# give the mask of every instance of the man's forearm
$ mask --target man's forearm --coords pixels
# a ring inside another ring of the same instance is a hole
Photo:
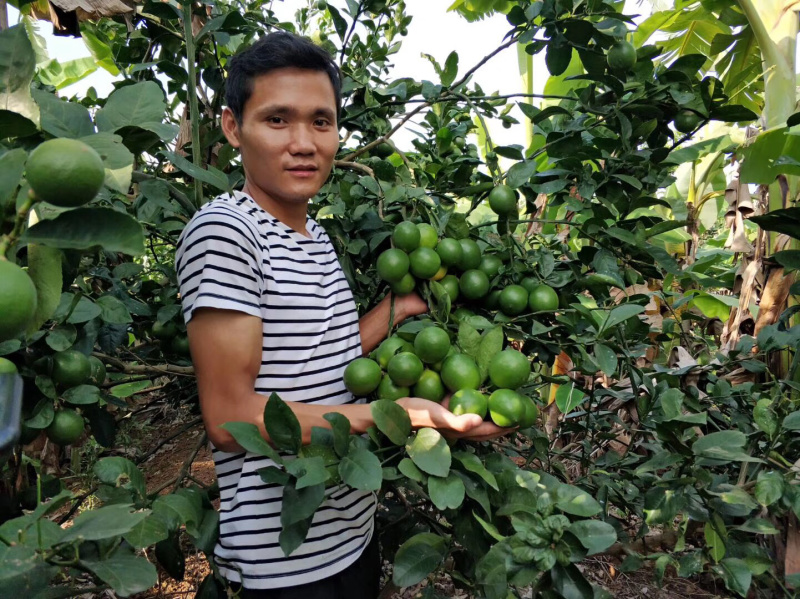
[[[360,319],[359,323],[362,345],[362,354],[365,355],[369,353],[385,339],[389,330],[391,314],[391,302],[392,294],[390,293],[374,308]],[[402,312],[402,302],[398,300],[395,304],[394,318],[392,324],[394,326],[406,319],[407,315]]]

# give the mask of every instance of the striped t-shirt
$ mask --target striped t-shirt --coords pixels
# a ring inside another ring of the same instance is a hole
[[[203,307],[234,310],[261,317],[263,325],[262,363],[254,391],[267,396],[276,391],[283,400],[330,405],[358,403],[342,384],[344,366],[362,354],[357,312],[353,297],[327,233],[311,218],[306,222],[309,238],[297,233],[270,215],[245,193],[237,192],[216,198],[198,211],[183,231],[177,247],[176,265],[185,320],[189,322],[195,309]],[[305,542],[287,558],[278,545],[283,487],[263,482],[257,471],[275,462],[247,452],[229,453],[213,450],[220,491],[220,534],[214,558],[226,579],[242,583],[245,588],[266,589],[300,585],[330,577],[353,563],[371,539],[376,500],[374,494],[341,485],[326,489],[326,499],[315,514]]]

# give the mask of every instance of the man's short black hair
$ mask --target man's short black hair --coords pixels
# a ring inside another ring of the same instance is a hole
[[[232,57],[227,65],[228,73],[226,84],[225,99],[237,122],[241,124],[244,108],[252,93],[254,78],[280,68],[297,68],[325,72],[332,83],[335,95],[338,121],[341,110],[341,71],[329,53],[309,40],[285,31],[276,31],[261,38],[248,48]]]

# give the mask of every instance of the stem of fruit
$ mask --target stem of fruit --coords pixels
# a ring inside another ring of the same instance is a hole
[[[189,102],[191,135],[192,143],[192,163],[199,168],[203,168],[200,147],[200,116],[196,90],[197,82],[197,76],[195,60],[196,51],[194,38],[192,30],[192,10],[194,3],[190,1],[183,4],[183,22],[188,71],[187,95]],[[198,208],[203,204],[202,181],[194,178],[195,203]]]
[[[495,146],[491,138],[491,134],[483,116],[477,109],[473,101],[466,94],[457,94],[457,96],[468,104],[479,120],[484,131],[486,139],[486,145],[489,152],[494,153]],[[496,183],[500,182],[503,178],[502,173],[497,162],[494,160],[490,160],[486,159],[486,164],[491,172],[492,176]]]
[[[5,254],[12,245],[14,245],[21,235],[30,210],[35,202],[35,198],[29,196],[22,205],[17,212],[13,228],[11,232],[6,235],[0,237],[0,260],[6,260]]]

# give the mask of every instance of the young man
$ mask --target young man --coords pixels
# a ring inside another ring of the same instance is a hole
[[[257,472],[272,461],[245,452],[220,425],[234,420],[255,423],[268,440],[261,416],[268,396],[275,391],[290,405],[300,422],[306,444],[314,426],[328,427],[324,414],[338,411],[350,420],[353,433],[362,433],[373,424],[368,406],[347,392],[342,381],[343,368],[353,359],[371,351],[385,337],[390,313],[389,297],[359,320],[351,293],[329,239],[320,226],[307,217],[307,204],[328,178],[339,143],[337,122],[341,99],[341,72],[326,52],[303,39],[284,32],[269,34],[230,61],[222,125],[227,140],[240,151],[246,180],[242,191],[219,197],[200,209],[185,229],[178,245],[176,264],[204,422],[211,443],[220,489],[220,536],[214,556],[221,572],[246,597],[356,598],[377,596],[380,567],[373,527],[376,496],[341,485],[328,490],[326,499],[316,514],[305,542],[290,556],[284,556],[279,544],[282,487],[262,482]],[[438,404],[417,398],[404,398],[397,402],[407,410],[415,427],[435,427],[450,435],[480,439],[495,436],[503,431],[473,415],[456,416]],[[427,306],[416,295],[396,298],[395,323],[425,311]]]

